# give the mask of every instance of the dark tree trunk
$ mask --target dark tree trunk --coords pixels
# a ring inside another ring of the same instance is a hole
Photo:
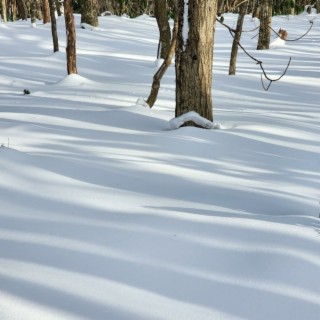
[[[167,5],[166,0],[158,0],[156,1],[155,2],[154,13],[156,18],[159,30],[160,36],[160,48],[161,46],[160,58],[165,59],[167,56],[170,48],[171,38],[171,32],[169,23],[168,18],[167,9]]]
[[[260,4],[259,6],[259,0],[252,0],[252,18],[256,18],[260,15],[259,14],[260,9],[259,11]]]
[[[31,18],[31,23],[34,24],[36,23],[37,13],[37,0],[31,0],[30,8]]]
[[[18,15],[22,20],[27,20],[28,15],[27,12],[28,11],[26,5],[25,1],[23,0],[18,0],[16,1],[17,5]]]
[[[66,47],[67,63],[67,69],[68,75],[73,74],[77,74],[76,57],[76,40],[75,25],[73,11],[73,1],[71,0],[65,0],[64,3],[64,11],[65,19],[66,31],[67,43]]]
[[[49,6],[51,21],[51,28],[53,43],[53,51],[55,52],[59,51],[58,35],[57,30],[57,26],[55,14],[55,7],[54,0],[49,0]]]
[[[50,17],[50,13],[49,4],[48,0],[43,0],[43,24],[49,23],[51,21]]]
[[[270,39],[271,33],[270,26],[271,28],[272,10],[272,0],[261,0],[260,17],[260,21],[259,36],[257,48],[258,50],[262,50],[269,49]]]
[[[57,0],[53,0],[55,1],[55,5],[57,12],[58,16],[60,17],[62,15],[61,8],[61,3]]]
[[[217,9],[217,0],[210,1],[206,0],[189,0],[187,16],[184,15],[185,7],[185,0],[178,0],[178,9],[179,25],[176,52],[176,108],[175,113],[176,117],[191,111],[195,111],[201,116],[211,121],[213,120],[212,103],[212,71],[215,24]],[[185,124],[188,125],[194,125],[193,121]]]
[[[248,5],[248,1],[241,3],[239,10],[239,13],[237,23],[236,31],[234,35],[233,43],[231,53],[229,69],[229,75],[235,75],[236,73],[236,66],[238,49],[238,45],[240,41],[244,19],[244,17],[247,11]]]
[[[81,23],[86,23],[95,27],[98,27],[99,23],[98,24],[99,5],[99,1],[97,0],[82,0],[78,2],[80,3],[81,18]]]

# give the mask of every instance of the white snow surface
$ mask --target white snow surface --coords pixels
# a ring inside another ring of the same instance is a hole
[[[320,105],[320,19],[314,14],[314,28],[301,40],[265,51],[256,51],[256,36],[243,32],[241,43],[260,61],[271,78],[279,78],[291,56],[292,62],[285,76],[266,91],[261,87],[261,68],[239,51],[236,77],[227,75],[232,40],[227,30],[218,24],[216,29],[213,74],[214,121],[220,123],[221,131],[187,127],[171,131],[169,120],[174,118],[175,96],[174,64],[170,67],[162,81],[157,102],[151,110],[136,103],[139,97],[147,98],[150,92],[158,43],[158,32],[155,18],[144,16],[133,19],[111,16],[101,16],[99,30],[80,29],[80,17],[76,14],[78,75],[66,76],[64,18],[58,18],[60,52],[53,54],[50,25],[38,23],[36,28],[30,28],[30,21],[1,24],[0,79],[0,251],[0,320],[103,320],[178,320],[318,320],[320,312]],[[299,37],[309,26],[308,15],[273,18],[273,28],[286,28],[291,39]],[[227,14],[224,21],[231,26],[236,23],[237,15]],[[255,24],[250,16],[246,16],[244,30],[253,29]],[[26,88],[31,94],[22,94]]]

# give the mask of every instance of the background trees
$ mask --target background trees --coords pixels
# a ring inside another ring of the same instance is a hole
[[[159,30],[160,36],[159,44],[160,46],[160,57],[164,60],[167,56],[170,48],[171,36],[171,31],[168,19],[167,5],[167,1],[165,0],[157,0],[156,2],[155,0],[154,10],[154,14],[156,18]]]
[[[98,17],[100,8],[99,7],[99,0],[79,0],[80,9],[81,17],[81,23],[86,23],[95,27],[98,27]]]
[[[3,22],[7,22],[7,11],[6,0],[1,0],[1,14],[2,20]]]

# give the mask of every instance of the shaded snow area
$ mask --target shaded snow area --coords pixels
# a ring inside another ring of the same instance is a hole
[[[229,55],[232,41],[228,31],[218,24],[215,37],[214,80],[213,86],[214,122],[220,130],[185,127],[172,129],[169,121],[174,118],[175,98],[174,64],[170,67],[162,81],[157,102],[152,109],[136,103],[148,97],[156,67],[158,32],[155,19],[144,15],[135,19],[111,16],[100,17],[99,29],[80,28],[80,16],[76,16],[78,75],[66,76],[64,18],[58,18],[60,52],[53,54],[50,25],[37,24],[37,28],[30,28],[30,21],[1,24],[0,79],[0,250],[0,320],[282,320],[318,320],[320,312],[320,91],[320,16],[312,15],[314,26],[300,41],[281,43],[273,36],[274,46],[268,51],[255,51],[257,39],[252,33],[243,32],[241,42],[263,65],[270,78],[279,78],[292,56],[290,67],[285,76],[266,91],[261,87],[261,68],[239,50],[237,76],[228,76]],[[289,39],[298,38],[309,28],[310,15],[273,17],[273,29],[287,29]],[[246,15],[244,30],[252,30],[259,22]],[[227,14],[224,22],[231,26],[236,25],[237,15]],[[192,113],[191,120],[203,121]]]

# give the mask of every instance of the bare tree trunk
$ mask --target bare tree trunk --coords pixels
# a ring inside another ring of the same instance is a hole
[[[217,11],[217,15],[220,16],[224,13],[225,9],[224,11],[225,4],[225,0],[218,0],[218,6],[217,4],[218,8]]]
[[[51,20],[51,28],[53,43],[53,51],[55,52],[59,51],[59,44],[58,39],[57,26],[55,14],[55,7],[54,0],[49,0],[49,8]]]
[[[95,27],[98,27],[99,23],[98,24],[99,5],[99,1],[97,0],[82,0],[78,2],[80,3],[81,18],[81,23],[86,23]]]
[[[7,9],[6,0],[1,0],[1,12],[2,22],[6,23],[7,21]]]
[[[237,23],[236,31],[234,35],[233,43],[231,53],[229,69],[229,75],[235,75],[236,73],[236,66],[238,49],[238,45],[240,41],[244,19],[244,17],[247,11],[248,5],[248,0],[240,4],[239,10],[240,8]]]
[[[48,0],[43,0],[43,24],[49,23],[51,20],[50,13],[49,4]]]
[[[16,21],[17,19],[17,4],[16,0],[11,0],[10,3],[10,18],[13,20],[11,21]]]
[[[272,0],[261,0],[260,17],[260,22],[259,37],[258,41],[257,50],[262,50],[269,49],[269,48],[271,33],[270,26],[271,28],[272,10]]]
[[[67,42],[66,46],[67,64],[67,69],[68,75],[73,74],[77,74],[76,57],[76,40],[75,25],[73,11],[73,1],[71,0],[65,0],[64,3],[64,10],[65,20],[66,30]]]
[[[38,20],[42,20],[43,18],[41,4],[41,0],[36,0],[37,11],[36,12],[37,18]]]
[[[159,0],[155,1],[155,11],[154,11],[158,26],[160,35],[160,41],[159,39],[161,49],[160,56],[164,60],[167,56],[170,48],[171,38],[171,33],[167,12],[167,5],[166,0]]]
[[[252,18],[257,18],[259,15],[259,9],[260,5],[259,4],[259,0],[251,0],[253,1],[252,8]]]
[[[16,0],[17,7],[19,15],[19,17],[23,20],[27,20],[28,15],[27,12],[27,8],[26,4],[24,0]]]
[[[295,15],[295,6],[296,0],[292,0],[290,11],[290,13],[291,15]]]
[[[37,0],[31,0],[30,8],[31,18],[31,22],[32,24],[36,24],[37,12]]]
[[[55,1],[55,5],[57,12],[58,16],[60,17],[62,15],[61,8],[61,3],[57,0],[53,0]]]
[[[201,116],[211,121],[213,120],[212,103],[212,75],[213,53],[216,13],[217,14],[217,0],[189,0],[188,2],[184,0],[178,0],[178,13],[179,23],[176,52],[176,108],[175,113],[176,117],[191,111],[195,111]],[[194,126],[194,122],[189,122],[184,125],[189,125]]]
[[[152,108],[156,101],[160,87],[160,82],[167,69],[168,69],[170,65],[175,52],[177,39],[178,25],[178,17],[176,14],[171,43],[167,56],[165,60],[154,76],[151,91],[149,96],[147,100],[147,104]]]

